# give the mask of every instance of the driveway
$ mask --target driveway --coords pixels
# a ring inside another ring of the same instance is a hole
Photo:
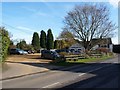
[[[10,55],[6,61],[5,64],[2,65],[3,69],[2,67],[2,78],[1,76],[0,80],[4,80],[11,79],[24,76],[28,75],[32,75],[33,74],[45,72],[53,69],[62,68],[59,66],[60,67],[56,66],[53,65],[47,64],[53,60],[42,59],[40,58],[40,54],[36,53],[38,54],[19,55]]]
[[[6,61],[9,62],[16,62],[20,63],[24,62],[35,63],[47,63],[51,62],[51,60],[45,59],[41,59],[40,53],[35,53],[35,54],[21,55],[10,55]]]

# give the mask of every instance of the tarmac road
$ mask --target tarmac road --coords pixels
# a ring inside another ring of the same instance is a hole
[[[72,68],[66,69],[50,70],[49,72],[34,74],[36,75],[30,75],[18,78],[6,80],[5,79],[2,83],[2,87],[3,89],[8,88],[118,88],[119,81],[118,80],[120,75],[119,73],[118,58],[113,58],[115,59],[111,59],[104,62],[96,63],[91,63],[81,64],[76,66]]]

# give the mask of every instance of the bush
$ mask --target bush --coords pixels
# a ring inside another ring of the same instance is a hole
[[[67,61],[63,58],[65,57],[60,57],[62,58],[57,58],[51,62],[55,63],[63,62]]]
[[[97,50],[104,53],[108,53],[109,51],[109,49],[107,48],[98,48]]]
[[[6,58],[8,53],[8,49],[10,44],[10,40],[9,36],[8,31],[6,31],[4,27],[0,27],[0,38],[3,40],[0,40],[1,42],[0,43],[2,43],[0,47],[3,47],[1,48],[2,52],[1,50],[0,54],[2,58],[1,62],[2,61],[3,62]],[[2,39],[1,37],[2,35]]]
[[[82,55],[84,57],[87,59],[88,58],[90,58],[90,55],[86,54]]]
[[[59,54],[64,57],[65,55],[69,55],[69,53],[65,52],[60,52]]]
[[[111,52],[110,51],[109,56],[113,56],[114,54],[115,53]]]

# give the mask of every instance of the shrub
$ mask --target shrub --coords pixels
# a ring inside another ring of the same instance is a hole
[[[86,54],[83,54],[85,55],[81,55],[84,56],[86,59],[91,57],[89,56],[91,55]]]
[[[59,54],[62,56],[69,55],[69,53],[65,52],[60,52]]]
[[[115,53],[111,52],[110,51],[109,56],[113,56],[114,54]]]
[[[60,57],[62,58],[57,58],[51,62],[57,63],[61,62],[65,62],[66,60],[65,61],[64,57]]]
[[[108,53],[109,51],[109,49],[107,48],[98,48],[97,50],[104,53]]]
[[[0,37],[1,39],[0,42],[1,40],[0,45],[1,43],[0,47],[3,47],[1,48],[0,49],[1,50],[2,50],[0,53],[0,54],[2,58],[1,62],[2,61],[3,62],[6,58],[8,53],[8,49],[10,44],[10,40],[9,36],[8,31],[6,31],[4,27],[0,27]],[[3,38],[1,38],[1,37],[2,37]]]

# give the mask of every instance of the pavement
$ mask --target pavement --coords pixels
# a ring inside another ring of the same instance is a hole
[[[47,60],[39,59],[39,55],[35,54],[30,55],[32,54],[28,55],[24,55],[20,56],[21,55],[15,55],[11,56],[6,60],[5,64],[2,65],[2,77],[0,77],[0,81],[3,80],[11,79],[21,77],[28,75],[30,75],[40,73],[46,72],[52,69],[56,69],[61,68],[61,67],[50,65],[48,65],[48,61],[49,62],[52,60]]]
[[[23,63],[9,62],[7,62],[5,66],[6,67],[8,68],[6,69],[7,68],[3,69],[2,70],[2,77],[0,77],[0,81],[3,80],[7,80],[16,78],[23,77],[29,75],[37,74],[41,73],[48,72],[51,70],[65,70],[74,68],[80,66],[78,65],[68,67],[62,66],[57,66],[45,64],[41,63],[43,64],[37,63],[25,63],[27,62]]]
[[[19,63],[7,63],[7,67],[10,69],[6,70],[3,70],[2,73],[2,78],[0,78],[0,80],[3,80],[15,78],[23,76],[37,73],[44,72],[48,71],[49,69],[42,67],[37,67],[29,65],[27,65]]]

